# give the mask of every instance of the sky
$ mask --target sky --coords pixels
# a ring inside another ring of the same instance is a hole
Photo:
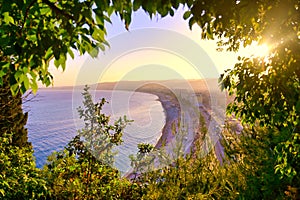
[[[187,21],[182,18],[185,8],[180,7],[172,18],[170,16],[163,18],[156,16],[151,19],[144,11],[139,10],[133,14],[132,21],[128,32],[118,16],[113,15],[111,19],[113,24],[106,24],[107,34],[107,39],[111,46],[105,52],[101,52],[97,59],[91,59],[88,55],[80,56],[75,52],[75,59],[68,58],[66,70],[64,71],[55,68],[52,62],[50,65],[50,71],[54,77],[54,86],[66,86],[90,84],[98,82],[110,82],[124,80],[157,80],[180,79],[188,79],[217,78],[225,69],[232,68],[237,60],[238,55],[253,54],[258,50],[252,47],[240,50],[238,53],[222,51],[224,52],[218,52],[216,42],[212,40],[201,40],[201,29],[195,24],[191,31]]]

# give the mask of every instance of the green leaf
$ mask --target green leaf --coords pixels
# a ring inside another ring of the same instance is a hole
[[[183,16],[183,19],[186,20],[191,16],[191,11],[186,11]]]
[[[2,14],[4,17],[4,22],[7,24],[11,23],[14,24],[14,21],[13,16],[12,18],[9,14],[9,12],[5,12]]]
[[[12,84],[10,88],[12,95],[15,96],[19,90],[19,85],[17,84]]]
[[[105,47],[102,43],[98,43],[97,46],[103,51],[105,51]]]
[[[58,68],[61,66],[63,70],[65,70],[66,64],[66,57],[62,52],[59,57],[59,59],[55,59],[54,62],[55,67]]]
[[[5,192],[4,189],[0,189],[0,192],[3,198],[5,196]]]
[[[111,15],[114,11],[114,9],[111,5],[107,10],[107,11],[108,16],[112,16]]]
[[[134,1],[133,2],[133,10],[136,11],[140,8],[142,1],[140,0],[136,0]]]
[[[97,57],[99,52],[98,48],[93,48],[90,50],[88,50],[89,55],[93,58]]]
[[[170,16],[174,16],[174,10],[171,9],[169,10]]]
[[[103,27],[104,23],[104,17],[102,16],[96,15],[96,21],[98,25],[102,25]]]
[[[94,31],[92,35],[93,38],[98,41],[101,42],[105,40],[104,35],[105,37],[105,32],[102,31],[104,30],[98,29],[94,29]]]
[[[29,79],[25,74],[23,80],[26,91],[27,89],[28,91],[30,84],[29,83]]]
[[[32,80],[30,84],[33,94],[34,93],[35,95],[38,89],[38,86],[36,80]]]
[[[60,65],[59,60],[58,58],[58,60],[56,59],[55,58],[54,63],[55,67],[58,68],[59,68]]]
[[[195,17],[191,17],[189,20],[189,27],[192,31],[192,27],[196,22],[194,18]]]
[[[72,59],[74,59],[74,54],[71,48],[68,48],[68,52]]]
[[[43,15],[50,14],[51,10],[52,11],[49,7],[45,7],[40,9],[40,13]]]
[[[47,61],[52,57],[53,53],[52,47],[50,47],[46,52],[45,57],[46,62]]]
[[[21,82],[22,82],[23,78],[22,80],[23,72],[21,71],[16,71],[14,75],[15,80],[17,80]]]
[[[0,77],[3,77],[6,73],[4,71],[0,71]]]

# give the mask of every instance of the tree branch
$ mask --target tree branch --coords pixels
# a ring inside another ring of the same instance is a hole
[[[69,19],[74,20],[74,17],[68,13],[63,11],[64,10],[59,9],[54,3],[52,3],[48,0],[42,0],[42,2],[49,6],[57,15],[61,15]]]
[[[33,6],[33,4],[37,2],[37,0],[33,0],[28,6],[26,9],[24,19],[24,25],[26,21],[26,20],[28,16],[29,9]]]

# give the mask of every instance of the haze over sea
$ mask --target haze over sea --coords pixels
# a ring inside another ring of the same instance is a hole
[[[73,90],[66,90],[40,89],[37,95],[31,100],[23,104],[24,111],[28,111],[29,113],[27,125],[29,141],[32,143],[36,159],[37,167],[41,168],[46,162],[47,157],[54,151],[62,150],[65,146],[76,134],[78,129],[83,128],[83,120],[79,118],[76,108],[82,104],[82,100],[81,91],[74,93]],[[115,149],[119,152],[115,158],[115,166],[123,173],[130,169],[130,160],[128,156],[137,152],[137,144],[141,142],[155,144],[161,135],[161,131],[165,123],[165,115],[161,103],[157,101],[158,97],[154,95],[150,94],[136,92],[122,91],[116,91],[98,90],[93,94],[92,89],[91,92],[95,100],[99,100],[104,97],[109,103],[104,106],[103,111],[111,116],[113,120],[125,115],[130,119],[135,121],[127,126],[123,137],[124,143]]]

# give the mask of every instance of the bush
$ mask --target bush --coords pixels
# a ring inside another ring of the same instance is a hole
[[[281,174],[275,172],[274,167],[277,161],[277,157],[274,148],[282,138],[282,134],[277,130],[258,126],[250,127],[245,126],[243,132],[239,135],[236,134],[229,129],[225,129],[224,134],[226,140],[223,141],[223,145],[225,146],[228,158],[227,157],[228,162],[226,170],[229,177],[236,176],[238,179],[231,179],[231,182],[239,193],[239,198],[244,199],[298,199],[297,194],[297,189],[290,186],[291,183],[289,179],[281,176]],[[291,189],[296,189],[296,191],[292,191]]]
[[[46,186],[46,182],[41,175],[41,171],[36,167],[33,157],[33,150],[29,147],[20,147],[13,145],[13,134],[3,134],[0,138],[0,199],[45,199],[49,194],[48,189]]]

